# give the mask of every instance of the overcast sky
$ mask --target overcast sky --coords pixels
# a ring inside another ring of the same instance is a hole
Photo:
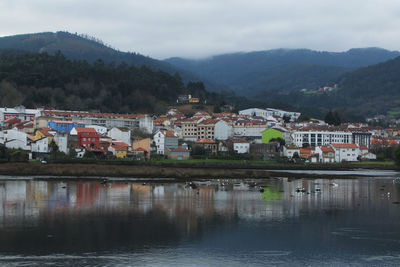
[[[118,49],[124,51],[136,52],[160,59],[176,56],[196,58],[228,52],[263,50],[278,48],[306,48],[331,51],[343,51],[356,47],[380,47],[392,50],[400,50],[400,0],[394,0],[246,0],[103,0],[0,0],[0,36],[37,32],[65,30],[74,33],[84,33],[98,38]]]

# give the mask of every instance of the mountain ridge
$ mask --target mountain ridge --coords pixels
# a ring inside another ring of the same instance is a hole
[[[374,48],[353,48],[343,52],[338,52],[316,51],[308,49],[277,49],[260,51],[232,53],[217,55],[203,59],[198,60],[184,59],[176,57],[164,60],[167,62],[179,68],[184,69],[196,74],[200,77],[216,83],[224,84],[235,90],[238,94],[254,96],[261,91],[270,90],[284,90],[289,91],[306,87],[310,87],[314,88],[325,84],[339,77],[343,73],[354,70],[358,68],[383,62],[394,58],[400,56],[400,52],[372,47]],[[292,70],[295,65],[309,68],[312,66],[320,66],[330,75],[325,75],[326,79],[303,83],[296,83],[290,84],[283,88],[279,85],[273,85],[265,84],[265,81],[272,79],[277,80],[278,75],[282,77],[280,81],[285,84],[289,78],[297,79],[303,75],[307,75],[302,68],[298,68],[297,74]],[[291,68],[291,77],[285,77],[281,73]],[[338,68],[343,69],[338,73]]]

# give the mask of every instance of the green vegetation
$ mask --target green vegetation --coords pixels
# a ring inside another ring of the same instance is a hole
[[[0,106],[14,106],[22,103],[25,107],[44,106],[49,106],[60,109],[79,110],[99,110],[103,112],[118,112],[122,113],[135,112],[152,112],[159,113],[165,111],[164,103],[174,103],[180,94],[191,94],[204,100],[211,104],[219,99],[218,95],[208,93],[201,82],[190,83],[186,87],[178,74],[172,76],[164,72],[152,70],[146,67],[137,67],[123,63],[119,65],[107,64],[100,60],[90,64],[85,61],[72,61],[65,58],[61,53],[57,53],[53,56],[46,54],[26,54],[0,53]]]
[[[165,60],[169,63],[179,68],[190,71],[208,80],[218,84],[225,84],[239,93],[243,95],[258,95],[261,91],[271,92],[299,90],[304,88],[315,89],[328,84],[346,72],[364,66],[372,65],[392,59],[400,55],[400,52],[391,52],[386,50],[374,48],[367,49],[352,49],[346,52],[338,53],[323,52],[304,49],[278,49],[266,51],[261,51],[245,53],[237,53],[220,55],[204,60],[191,60],[179,58],[173,58]],[[272,102],[273,96],[269,97],[265,94],[267,102]]]
[[[29,158],[28,154],[24,151],[19,149],[15,150],[16,149],[9,149],[4,146],[5,145],[0,145],[0,162],[4,163],[5,162],[27,162]]]
[[[359,162],[351,162],[351,164],[361,166],[380,166],[393,167],[395,166],[395,162],[393,161],[361,161]]]

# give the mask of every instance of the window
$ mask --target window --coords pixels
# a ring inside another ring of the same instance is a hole
[[[83,141],[86,141],[86,138],[83,138]]]

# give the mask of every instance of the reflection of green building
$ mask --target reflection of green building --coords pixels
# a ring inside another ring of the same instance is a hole
[[[278,200],[282,199],[282,192],[276,191],[278,190],[273,190],[270,188],[264,188],[264,192],[262,194],[262,198],[265,200]]]
[[[265,130],[261,133],[262,137],[262,142],[263,144],[267,144],[271,141],[270,140],[275,138],[279,138],[283,139],[283,135],[282,131],[272,128],[270,128]]]

